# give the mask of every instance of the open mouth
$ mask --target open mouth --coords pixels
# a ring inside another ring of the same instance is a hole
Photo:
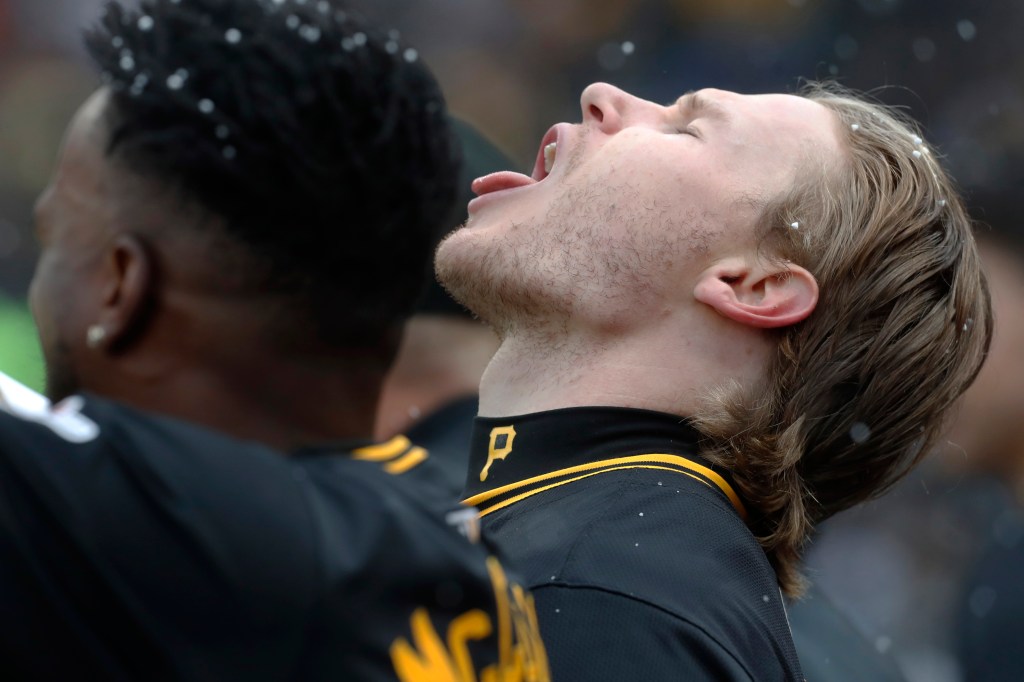
[[[551,128],[545,135],[541,142],[533,173],[531,177],[539,182],[549,176],[555,167],[557,161],[558,145],[558,133],[557,126]]]
[[[545,173],[549,174],[553,168],[557,150],[557,142],[552,142],[545,146],[543,151],[544,155],[544,167]]]
[[[478,178],[473,182],[472,188],[478,199],[488,194],[493,194],[506,190],[518,189],[540,183],[550,176],[558,164],[557,158],[558,150],[558,125],[551,128],[542,140],[532,173],[528,175],[511,171],[501,171]],[[475,199],[470,205],[471,213],[474,206],[480,206]]]

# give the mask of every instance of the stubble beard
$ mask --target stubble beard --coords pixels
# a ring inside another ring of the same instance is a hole
[[[564,335],[572,317],[594,316],[612,324],[640,315],[659,300],[664,274],[672,270],[672,261],[687,252],[702,253],[715,232],[708,216],[678,215],[659,205],[644,205],[636,187],[618,185],[615,199],[610,201],[600,186],[567,186],[537,225],[509,223],[496,239],[475,238],[470,226],[450,234],[438,248],[435,264],[439,281],[452,295],[504,338],[513,333],[539,333],[551,342]]]
[[[555,283],[555,272],[549,272],[546,278],[541,273],[544,267],[540,259],[542,248],[539,244],[514,239],[522,230],[522,225],[510,224],[508,235],[484,244],[472,241],[472,235],[453,232],[438,247],[435,262],[437,279],[454,299],[470,310],[483,322],[492,328],[502,340],[522,329],[533,327],[540,321],[563,318],[571,313],[571,309],[559,294],[556,287],[543,285]]]

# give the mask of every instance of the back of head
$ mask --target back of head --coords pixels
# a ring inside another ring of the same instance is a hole
[[[914,125],[896,112],[858,98],[834,86],[811,85],[804,94],[830,109],[837,116],[847,151],[844,167],[823,177],[811,178],[765,211],[762,227],[765,251],[813,271],[821,289],[817,309],[806,321],[780,331],[777,350],[760,387],[724,398],[698,420],[711,457],[736,472],[737,482],[756,513],[751,524],[776,568],[783,589],[797,594],[801,586],[798,564],[802,546],[815,523],[883,491],[909,470],[941,435],[950,408],[977,375],[992,334],[991,306],[969,218],[953,184]]]
[[[98,26],[87,34],[87,45],[111,92],[109,154],[112,160],[214,218],[180,228],[222,232],[215,237],[242,258],[225,260],[226,275],[253,291],[285,296],[285,315],[278,325],[289,333],[311,333],[326,344],[374,346],[410,315],[430,260],[434,234],[453,201],[458,162],[439,87],[414,50],[401,45],[397,34],[378,31],[334,0],[142,0],[137,11],[111,2]]]

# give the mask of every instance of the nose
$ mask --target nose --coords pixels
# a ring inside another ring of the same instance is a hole
[[[584,123],[596,124],[602,131],[608,134],[616,133],[628,124],[628,120],[640,107],[643,101],[616,87],[606,83],[594,83],[587,87],[581,95],[581,106]]]

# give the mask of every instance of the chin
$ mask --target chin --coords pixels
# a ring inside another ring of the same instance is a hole
[[[472,297],[472,291],[480,282],[479,273],[468,272],[473,270],[471,258],[468,263],[466,255],[457,243],[453,243],[453,238],[457,241],[459,232],[467,228],[462,228],[448,236],[441,244],[436,252],[434,266],[437,280],[454,299],[461,304],[468,307],[475,313],[477,312],[467,299]]]
[[[435,251],[434,266],[438,281],[448,289],[449,282],[460,279],[462,271],[476,269],[474,262],[484,257],[482,246],[469,234],[471,228],[462,226],[449,234],[443,239]]]

